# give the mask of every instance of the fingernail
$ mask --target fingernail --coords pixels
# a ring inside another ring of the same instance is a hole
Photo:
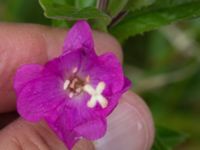
[[[134,95],[127,94],[122,97],[123,101],[123,102],[119,104],[115,111],[108,117],[108,129],[106,134],[102,139],[98,140],[95,142],[95,146],[97,150],[123,150],[121,149],[130,150],[149,150],[151,146],[153,139],[153,125],[150,113],[144,103],[137,99],[140,97],[134,97]],[[128,99],[129,100],[135,101],[135,103],[129,103]]]

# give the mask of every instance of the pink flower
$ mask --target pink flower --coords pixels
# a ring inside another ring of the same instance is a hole
[[[44,119],[70,150],[79,139],[84,138],[91,140],[95,140],[102,137],[106,131],[106,118],[113,110],[117,105],[120,97],[131,85],[130,81],[124,76],[121,65],[113,53],[108,53],[98,56],[95,54],[91,30],[86,21],[78,21],[69,32],[67,37],[65,40],[62,55],[46,63],[44,66],[36,64],[25,65],[18,69],[16,75],[14,83],[14,87],[18,96],[17,101],[17,109],[20,115],[25,119],[33,122],[37,122]]]

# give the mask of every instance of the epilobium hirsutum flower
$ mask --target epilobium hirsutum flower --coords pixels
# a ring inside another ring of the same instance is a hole
[[[131,85],[130,81],[124,76],[121,64],[119,62],[112,52],[97,56],[94,50],[94,45],[91,30],[86,21],[78,21],[68,33],[67,37],[65,40],[62,55],[46,63],[44,66],[36,64],[25,65],[18,69],[16,75],[14,83],[14,87],[18,96],[17,101],[17,109],[20,115],[25,119],[34,122],[44,119],[48,124],[65,144],[70,150],[79,139],[84,138],[91,140],[95,140],[103,136],[106,131],[106,118],[113,110],[117,105],[120,97]]]

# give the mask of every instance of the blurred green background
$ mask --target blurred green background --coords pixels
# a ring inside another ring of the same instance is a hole
[[[189,136],[183,144],[176,147],[176,150],[200,150],[200,71],[200,19],[194,19],[192,20],[184,21],[160,28],[160,29],[130,38],[123,43],[125,59],[125,71],[128,77],[133,81],[134,85],[133,90],[144,98],[150,107],[157,125],[162,126],[182,132]],[[51,20],[47,19],[43,16],[43,11],[39,5],[37,0],[0,0],[0,22],[24,22],[51,25]]]

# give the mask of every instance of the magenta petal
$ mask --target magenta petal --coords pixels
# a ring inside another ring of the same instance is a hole
[[[72,75],[73,69],[77,68],[77,70],[79,69],[81,61],[82,53],[80,50],[76,50],[78,51],[74,51],[70,53],[63,55],[50,61],[45,65],[44,69],[49,71],[58,76],[59,78],[60,76],[63,80],[67,79],[67,78],[71,73]]]
[[[101,118],[93,116],[95,114],[91,113],[85,112],[85,110],[81,111],[82,110],[72,109],[67,107],[63,107],[57,114],[59,116],[58,118],[54,118],[50,117],[45,118],[48,123],[48,124],[66,145],[69,149],[71,149],[75,143],[83,137],[90,140],[95,140],[101,137],[105,134],[106,130],[106,122],[105,118]]]
[[[61,80],[57,77],[51,74],[47,74],[42,76],[27,83],[27,84],[18,95],[17,104],[17,108],[20,115],[24,118],[31,121],[37,121],[44,117],[48,115],[48,116],[55,115],[50,113],[51,110],[54,110],[54,114],[58,105],[59,106],[64,100],[65,98],[65,93],[63,92],[62,85],[62,80]]]
[[[124,83],[123,90],[121,92],[123,93],[127,91],[127,90],[131,88],[132,84],[132,82],[126,77],[124,77]]]
[[[121,96],[130,86],[130,82],[124,76],[122,67],[120,63],[116,57],[113,53],[106,53],[106,54],[96,57],[85,58],[85,59],[82,63],[82,65],[80,71],[84,76],[89,75],[91,78],[91,84],[92,84],[94,88],[98,85],[98,83],[102,81],[105,82],[106,86],[105,90],[104,90],[103,94],[106,98],[108,101],[108,105],[107,107],[103,109],[97,105],[93,110],[97,112],[98,112],[98,116],[107,117],[113,110],[117,105]]]
[[[46,120],[48,124],[62,141],[63,141],[69,150],[71,150],[75,143],[79,140],[81,136],[76,133],[71,126],[71,123],[74,124],[73,120],[70,120],[74,118],[76,119],[79,117],[75,115],[73,116],[72,116],[67,113],[71,113],[69,109],[65,107],[62,107],[59,112],[56,113],[58,117],[57,118],[49,116],[44,118]]]
[[[124,82],[124,78],[123,71],[122,67],[120,63],[116,57],[113,53],[107,53],[98,57],[90,58],[86,58],[85,62],[83,64],[82,62],[82,67],[80,71],[81,73],[85,75],[89,75],[91,78],[91,82],[96,86],[100,81],[104,81],[106,84],[106,89],[112,92],[109,93],[111,94],[116,93],[122,89]]]
[[[14,86],[15,90],[17,93],[17,94],[25,87],[27,83],[36,78],[40,75],[40,73],[43,68],[43,66],[36,64],[32,64],[28,65],[24,65],[17,70],[14,80]]]
[[[94,120],[91,120],[82,124],[75,128],[74,129],[78,134],[86,138],[87,139],[91,140],[95,140],[102,137],[105,134],[106,130],[106,120],[104,119],[98,118]]]
[[[82,138],[85,138],[91,140],[95,140],[102,137],[106,131],[106,118],[114,109],[117,105],[122,94],[130,88],[131,83],[124,75],[121,64],[113,53],[107,53],[100,56],[95,55],[94,44],[90,27],[86,21],[78,21],[68,33],[68,35],[64,43],[63,54],[56,58],[48,62],[44,66],[38,65],[26,65],[20,68],[17,72],[15,79],[14,87],[17,95],[17,109],[20,115],[25,119],[34,122],[44,119],[63,142],[65,143],[69,150],[71,150],[75,143]]]
[[[130,80],[128,78],[124,77],[124,84],[122,89],[120,89],[122,90],[112,95],[107,97],[109,99],[109,103],[108,107],[102,110],[101,111],[101,115],[105,117],[107,117],[111,112],[112,114],[112,112],[119,102],[120,98],[124,92],[125,94],[126,90],[127,92],[128,90],[131,86],[132,85]]]
[[[60,124],[61,123],[52,122],[48,120],[46,120],[49,126],[55,133],[64,143],[69,150],[72,150],[72,148],[76,143],[79,139],[80,141],[80,137],[78,137],[78,135],[72,130],[67,130],[62,128]]]
[[[70,30],[68,33],[66,38],[64,42],[63,53],[68,53],[75,50],[85,48],[89,50],[93,50],[94,48],[94,44],[92,36],[92,32],[89,25],[86,21],[78,21]]]

